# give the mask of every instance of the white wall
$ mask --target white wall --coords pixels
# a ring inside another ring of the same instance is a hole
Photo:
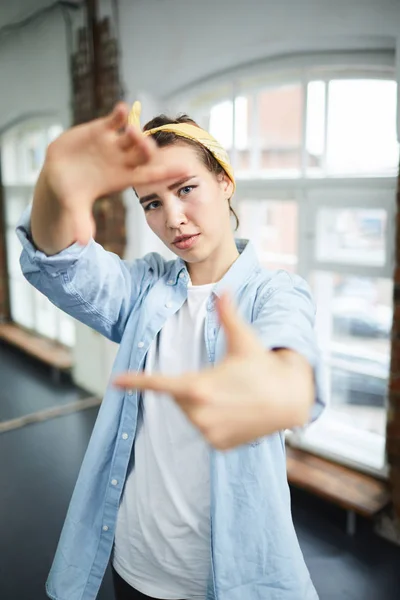
[[[69,65],[67,57],[67,45],[65,24],[60,9],[55,9],[19,30],[3,36],[0,29],[0,79],[1,83],[0,104],[0,133],[17,122],[38,114],[53,115],[66,126],[70,123],[70,86]],[[4,24],[4,20],[9,15],[11,22],[28,15],[33,10],[25,10],[5,15],[4,5],[0,14],[0,26]],[[38,7],[47,3],[41,2]]]
[[[166,96],[189,84],[242,64],[284,54],[320,50],[393,48],[400,29],[400,1],[390,0],[265,0],[120,0],[120,26],[122,53],[122,69],[126,88],[131,98],[143,90],[158,97]]]

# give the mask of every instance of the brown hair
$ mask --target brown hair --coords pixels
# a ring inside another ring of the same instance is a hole
[[[172,132],[160,131],[150,135],[159,147],[163,147],[180,143],[185,144],[194,148],[199,158],[208,170],[217,176],[226,172],[210,151],[197,141],[182,137]],[[172,119],[165,115],[161,114],[151,120],[144,126],[143,130],[145,131],[165,125],[187,123],[199,127],[198,124],[185,114],[180,115],[176,119]],[[236,231],[239,226],[239,219],[230,202],[230,197],[228,201],[230,212],[234,216],[236,223]]]

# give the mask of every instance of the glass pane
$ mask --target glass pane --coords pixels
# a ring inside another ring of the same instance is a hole
[[[35,121],[30,122],[25,122],[21,125],[15,127],[3,136],[2,145],[2,158],[1,156],[3,181],[4,185],[34,184],[36,181],[44,161],[46,151],[48,144],[62,133],[62,129],[61,125],[56,123],[51,125],[44,124],[41,126]]]
[[[238,150],[239,160],[242,155],[248,155],[249,141],[249,118],[250,102],[247,97],[240,96],[235,99],[235,118],[233,115],[233,102],[230,100],[223,101],[213,106],[210,111],[209,128],[210,133],[219,141],[224,148],[230,151],[233,146],[233,141],[235,141],[235,146]]]
[[[387,212],[383,209],[347,208],[340,208],[322,207],[317,210],[315,229],[317,233],[316,242],[316,260],[324,262],[335,262],[345,264],[351,264],[375,266],[383,266],[386,262],[386,240]]]
[[[386,411],[385,406],[390,364],[390,338],[392,322],[392,305],[393,283],[391,279],[364,278],[320,271],[314,273],[311,282],[317,304],[317,332],[329,374],[330,384],[331,407],[356,428],[384,436],[386,423]]]
[[[4,187],[5,205],[5,209],[6,225],[14,228],[19,220],[23,212],[28,205],[30,200],[31,195],[26,191],[16,191],[16,189]],[[33,193],[33,187],[32,189],[32,195]]]
[[[6,133],[2,138],[1,143],[1,163],[2,181],[4,186],[17,184],[20,180],[19,173],[19,165],[17,151],[17,141],[16,136],[10,133]]]
[[[24,183],[34,183],[38,177],[45,158],[46,149],[48,144],[47,139],[47,133],[46,128],[42,130],[34,130],[23,132],[20,139],[19,148],[20,159],[22,162],[23,169],[21,174],[21,178]]]
[[[47,131],[47,143],[49,144],[58,137],[60,136],[63,131],[63,130],[62,126],[58,124],[53,124],[55,125],[50,126]]]
[[[328,171],[336,173],[370,173],[393,174],[397,173],[399,158],[399,147],[396,137],[396,122],[397,88],[395,81],[375,80],[334,80],[329,83],[327,166]]]
[[[230,150],[232,148],[233,138],[233,104],[231,100],[226,100],[215,105],[211,108],[210,115],[210,127],[209,131],[219,142],[226,150]]]
[[[20,242],[17,237],[13,228],[12,229],[8,228],[6,235],[7,259],[7,263],[8,273],[10,277],[18,278],[22,278],[21,266],[20,268],[19,260],[21,253],[22,248]]]
[[[302,85],[296,84],[266,90],[260,93],[258,98],[259,108],[259,132],[260,138],[259,142],[261,153],[261,170],[299,169],[301,164],[302,123],[303,103]]]
[[[288,271],[295,272],[297,268],[297,257],[298,239],[297,235],[298,219],[297,203],[293,201],[252,200],[241,200],[238,208],[240,224],[239,235],[246,239],[250,239],[254,245],[260,262],[269,269],[284,269]]]
[[[75,343],[75,328],[74,319],[61,311],[59,311],[59,334],[58,341],[70,347],[73,347]]]
[[[30,329],[34,329],[34,313],[32,295],[32,286],[24,279],[19,279],[9,278],[9,284],[10,292],[11,312],[12,320],[24,327]]]
[[[57,339],[57,312],[58,310],[45,296],[35,289],[33,289],[33,293],[34,297],[36,318],[35,329],[38,333],[48,338],[53,339]]]
[[[306,139],[307,163],[308,168],[313,170],[320,169],[322,165],[325,141],[325,94],[326,86],[325,82],[319,81],[313,81],[308,84],[307,93],[307,108]]]

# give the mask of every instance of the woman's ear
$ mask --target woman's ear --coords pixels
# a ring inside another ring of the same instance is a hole
[[[220,182],[221,187],[223,191],[226,195],[227,199],[232,197],[233,191],[233,183],[226,173],[223,173]]]

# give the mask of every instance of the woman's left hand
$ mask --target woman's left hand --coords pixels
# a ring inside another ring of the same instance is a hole
[[[115,386],[128,389],[149,390],[170,394],[211,445],[220,450],[232,448],[280,430],[304,423],[307,419],[313,394],[312,370],[304,358],[289,350],[267,351],[258,339],[250,326],[242,320],[226,295],[217,300],[217,308],[227,341],[227,353],[225,359],[214,367],[197,372],[174,376],[135,374],[128,373],[117,376],[113,382]]]

